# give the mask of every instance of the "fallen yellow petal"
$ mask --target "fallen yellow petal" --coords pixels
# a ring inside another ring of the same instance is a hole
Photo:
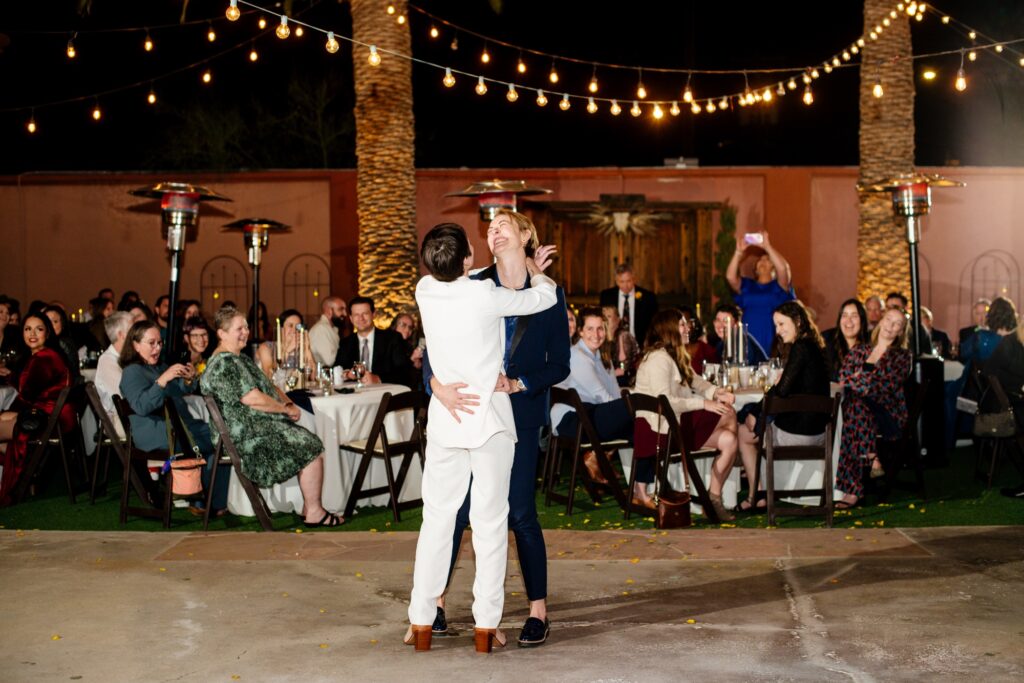
[[[924,513],[926,512],[926,508],[921,508],[919,512],[923,514]]]
[[[688,624],[695,624],[696,622],[696,620],[692,618],[690,618],[686,620],[687,625]]]
[[[839,579],[835,578],[834,578],[830,580],[830,583],[834,584],[838,584],[840,581]]]
[[[355,575],[355,577],[359,578],[363,578],[363,574],[360,572],[356,572]]]
[[[325,609],[320,607],[319,612],[322,614],[326,613],[328,611]]]
[[[633,584],[636,582],[632,579],[627,579],[625,583],[628,584]]]
[[[520,593],[516,591],[509,592],[511,596],[519,596],[520,594]]]
[[[326,649],[328,648],[328,644],[325,643],[321,643],[319,646],[320,649]]]
[[[303,529],[295,529],[295,533],[297,534],[301,534],[303,533]]]
[[[288,597],[289,594],[286,592],[282,592],[281,596],[284,597]]]
[[[639,563],[640,562],[640,558],[636,557],[634,557],[630,559],[630,563],[635,564]]]
[[[376,639],[371,639],[370,642],[373,646],[374,645],[378,644],[379,641]]]
[[[242,676],[235,674],[231,676],[232,681],[233,680],[240,680]]]
[[[167,571],[166,568],[162,567],[160,567],[159,570],[161,572],[165,572]]]
[[[863,524],[863,522],[859,520],[857,520],[853,523],[857,526],[862,526]]]
[[[727,523],[722,523],[721,525],[720,523],[720,528],[735,528],[737,524]]]
[[[912,503],[908,505],[909,509],[915,509],[915,504]]]
[[[622,591],[621,595],[623,596],[627,596],[631,593],[628,591]]]
[[[51,640],[53,641],[57,641],[62,639],[62,636],[58,635],[59,634],[55,634],[51,636]]]
[[[845,537],[844,535],[844,540],[850,541],[854,540],[854,537],[851,535],[846,535]]]

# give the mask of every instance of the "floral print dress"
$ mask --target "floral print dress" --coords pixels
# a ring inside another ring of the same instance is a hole
[[[909,350],[890,347],[873,367],[865,362],[872,352],[872,345],[862,343],[848,353],[840,370],[839,381],[844,385],[843,420],[840,454],[836,475],[836,488],[845,493],[863,497],[862,465],[869,453],[875,453],[876,436],[881,432],[876,413],[883,412],[901,430],[908,418],[904,389],[904,384],[910,372],[912,357]]]
[[[246,357],[222,351],[211,358],[201,379],[202,393],[215,398],[241,458],[243,473],[259,487],[269,487],[290,479],[324,451],[324,446],[316,435],[290,420],[286,415],[261,412],[243,404],[241,398],[255,388],[271,396],[277,396],[277,390],[255,363]],[[211,432],[217,439],[217,432],[211,424]]]

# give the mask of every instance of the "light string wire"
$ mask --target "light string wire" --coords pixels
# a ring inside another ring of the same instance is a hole
[[[62,30],[46,29],[23,29],[17,28],[5,29],[6,33],[13,34],[36,35],[68,35],[73,34],[80,36],[95,34],[126,33],[144,33],[148,31],[154,32],[181,27],[189,27],[199,25],[206,25],[214,22],[229,21],[222,12],[208,18],[188,20],[189,21],[154,25],[146,25],[131,27],[122,27],[87,29],[66,29]],[[253,15],[255,11],[249,11],[241,14],[240,18]]]

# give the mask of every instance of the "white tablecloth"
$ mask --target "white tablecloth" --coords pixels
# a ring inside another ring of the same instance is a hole
[[[957,360],[945,360],[943,364],[944,374],[944,382],[950,382],[958,380],[962,376],[965,366]]]
[[[312,398],[313,414],[304,413],[299,423],[318,434],[325,446],[324,482],[322,489],[322,506],[329,511],[343,511],[352,487],[360,456],[337,448],[341,444],[368,437],[381,399],[385,392],[396,394],[407,392],[409,388],[399,385],[374,385],[362,388],[351,394],[337,394]],[[261,491],[272,511],[301,513],[303,500],[296,476],[285,482]],[[414,425],[411,410],[390,415],[384,425],[390,440],[404,440],[410,437]],[[240,484],[233,473],[228,498],[228,509],[235,514],[252,517],[254,512]],[[422,471],[418,457],[414,457],[398,500],[402,501],[420,498]],[[363,482],[364,489],[386,486],[386,470],[382,460],[374,459]],[[384,495],[359,500],[358,506],[379,506],[387,504],[388,496]],[[402,457],[396,457],[391,460],[396,476]]]

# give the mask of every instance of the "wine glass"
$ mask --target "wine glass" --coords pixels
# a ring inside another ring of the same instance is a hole
[[[365,363],[361,362],[355,362],[353,365],[352,372],[356,379],[357,383],[357,389],[363,387],[362,380],[366,373],[366,367]]]

